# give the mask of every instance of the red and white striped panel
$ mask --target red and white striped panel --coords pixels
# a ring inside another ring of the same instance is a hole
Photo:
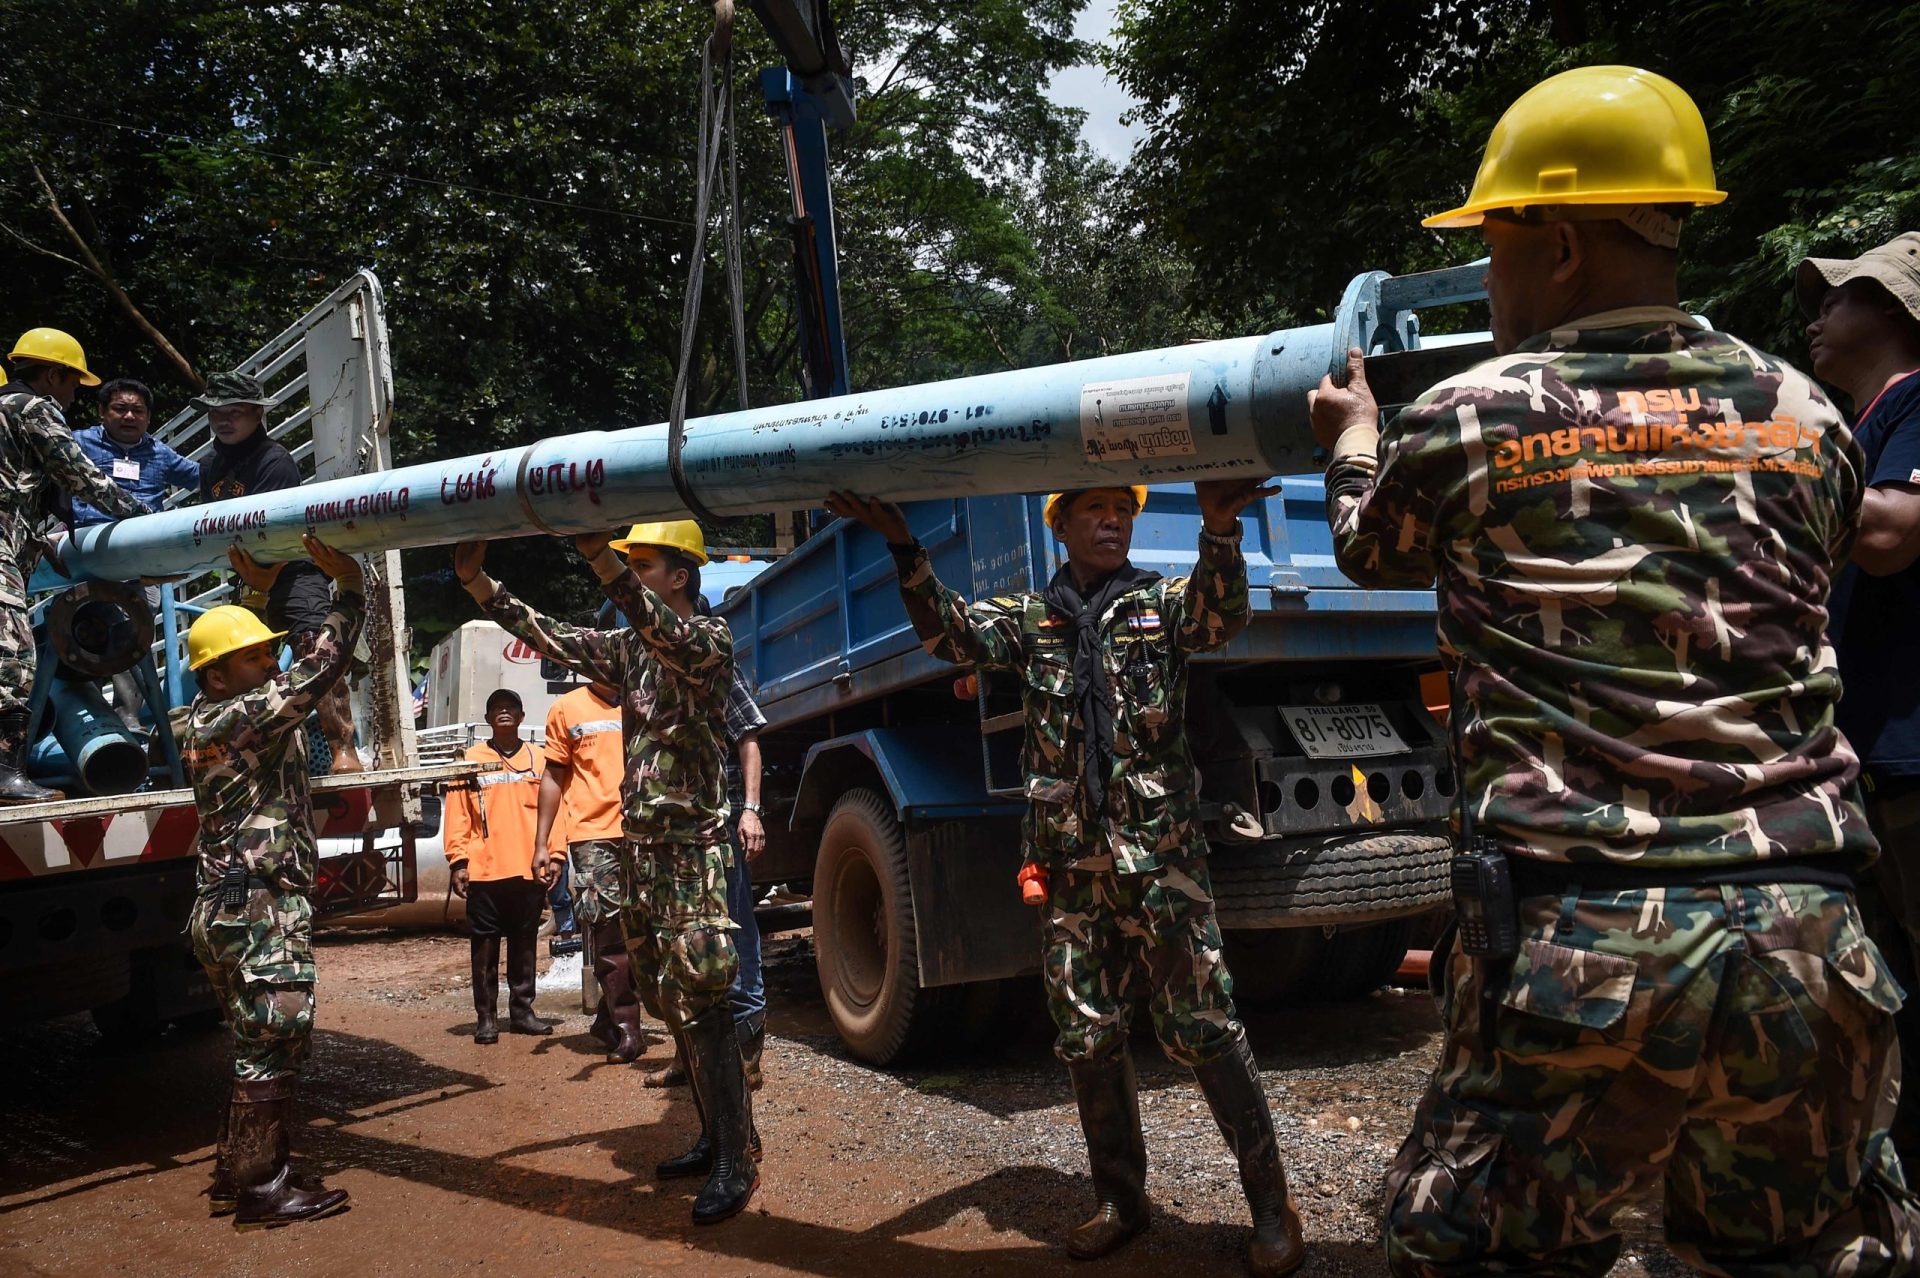
[[[192,856],[198,824],[195,809],[190,803],[174,806],[61,820],[0,824],[0,882],[91,869]]]

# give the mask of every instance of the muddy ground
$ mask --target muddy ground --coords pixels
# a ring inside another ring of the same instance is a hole
[[[320,1021],[295,1138],[296,1155],[353,1194],[353,1210],[329,1221],[245,1236],[205,1217],[204,1188],[227,1070],[224,1033],[175,1031],[134,1051],[110,1050],[84,1017],[0,1034],[0,1274],[183,1275],[472,1273],[611,1274],[1019,1275],[1067,1271],[1061,1234],[1086,1211],[1091,1193],[1067,1077],[1052,1058],[1042,1017],[1011,1024],[1007,1041],[970,1058],[880,1071],[850,1060],[831,1031],[815,982],[806,933],[769,939],[771,1032],[757,1114],[768,1151],[760,1190],[747,1214],[719,1228],[693,1228],[687,1214],[695,1184],[654,1182],[651,1166],[691,1142],[694,1119],[685,1091],[643,1090],[639,1079],[668,1056],[659,1044],[635,1067],[607,1066],[565,981],[547,981],[538,1004],[557,1033],[473,1045],[465,940],[451,936],[332,932],[321,939]],[[1425,994],[1387,990],[1356,1004],[1251,1015],[1248,1023],[1314,1251],[1306,1275],[1381,1274],[1376,1238],[1382,1174],[1404,1132],[1439,1043],[1435,1015]],[[1239,1272],[1245,1210],[1231,1162],[1191,1078],[1136,1041],[1156,1215],[1152,1230],[1118,1256],[1074,1273],[1120,1276]],[[1618,1275],[1685,1273],[1653,1240],[1658,1226],[1635,1215]]]

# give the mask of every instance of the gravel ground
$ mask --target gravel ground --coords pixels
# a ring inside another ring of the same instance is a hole
[[[962,1057],[902,1070],[876,1070],[849,1059],[832,1033],[814,982],[810,939],[803,933],[769,940],[769,1082],[756,1107],[768,1154],[762,1187],[747,1215],[718,1229],[694,1229],[685,1214],[694,1184],[654,1182],[650,1166],[690,1140],[694,1120],[684,1092],[640,1089],[635,1073],[665,1063],[663,1044],[632,1069],[605,1065],[563,972],[542,984],[540,1011],[558,1022],[553,1038],[510,1037],[491,1050],[472,1045],[465,942],[457,937],[354,932],[326,934],[321,945],[321,1016],[295,1150],[355,1196],[355,1209],[326,1223],[242,1236],[205,1219],[201,1199],[226,1054],[223,1034],[175,1032],[134,1052],[108,1051],[84,1019],[28,1028],[0,1041],[12,1121],[0,1126],[0,1274],[355,1274],[470,1272],[500,1262],[548,1273],[1045,1274],[1068,1269],[1060,1239],[1090,1204],[1085,1158],[1066,1075],[1054,1060],[1037,1006],[1009,1018],[1001,1043]],[[1437,1021],[1426,995],[1389,990],[1350,1005],[1252,1014],[1248,1023],[1313,1251],[1306,1275],[1379,1275],[1379,1187],[1438,1050]],[[1245,1214],[1232,1162],[1190,1077],[1136,1040],[1155,1227],[1120,1254],[1084,1271],[1108,1276],[1239,1270]],[[1618,1275],[1685,1274],[1657,1243],[1657,1220],[1634,1214]]]

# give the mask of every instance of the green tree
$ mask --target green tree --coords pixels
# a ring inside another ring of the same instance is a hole
[[[396,370],[396,457],[404,463],[518,444],[556,432],[663,420],[675,368],[690,226],[696,67],[711,21],[707,6],[679,0],[564,0],[557,4],[307,2],[262,6],[217,0],[0,0],[5,30],[32,35],[0,46],[0,107],[17,125],[0,137],[0,258],[9,274],[0,325],[60,324],[80,335],[97,367],[153,381],[170,411],[192,385],[105,285],[105,275],[198,370],[230,366],[362,265],[378,271],[389,295]],[[995,367],[999,359],[974,317],[987,305],[1015,309],[1035,250],[1016,213],[1023,190],[1073,147],[1074,120],[1041,93],[1053,69],[1083,56],[1070,31],[1081,0],[880,3],[858,0],[838,12],[843,38],[867,73],[857,125],[833,143],[854,385],[883,384]],[[759,110],[754,73],[776,55],[744,7],[735,41],[751,394],[756,404],[797,397],[787,182],[779,136]],[[499,548],[494,563],[544,606],[578,610],[593,596],[558,546],[537,537]],[[691,412],[733,405],[731,341],[718,265],[709,269]],[[471,614],[434,553],[411,554],[413,620],[424,635]],[[710,530],[716,537],[762,538],[759,524]],[[87,269],[73,236],[81,236],[102,270]]]
[[[1479,247],[1464,235],[1420,230],[1418,216],[1451,205],[1466,190],[1492,122],[1527,86],[1556,71],[1593,62],[1640,64],[1674,78],[1694,96],[1707,120],[1727,203],[1697,216],[1685,235],[1682,286],[1690,301],[1725,327],[1794,357],[1805,353],[1787,294],[1792,265],[1807,252],[1854,252],[1916,223],[1920,182],[1903,73],[1920,53],[1920,9],[1887,1],[1840,6],[1809,0],[1651,1],[1631,6],[1560,0],[1198,5],[1188,0],[1131,0],[1109,57],[1117,78],[1142,102],[1138,115],[1148,132],[1132,163],[1144,221],[1193,263],[1192,306],[1209,315],[1263,312],[1274,319],[1325,315],[1348,276],[1362,269],[1413,270],[1469,259]]]

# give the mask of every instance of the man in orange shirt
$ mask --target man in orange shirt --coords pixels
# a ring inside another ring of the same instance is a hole
[[[641,990],[651,987],[646,973],[636,983],[621,929],[620,912],[636,912],[640,904],[620,865],[619,850],[624,837],[621,794],[625,765],[618,690],[597,683],[577,688],[557,699],[548,712],[535,844],[552,852],[563,841],[573,874],[572,892],[575,917],[590,936],[595,974],[602,994],[592,1031],[607,1044],[609,1063],[631,1063],[646,1049],[641,1030]],[[637,918],[632,929],[638,934],[642,925]]]
[[[542,768],[541,755],[518,737],[525,710],[519,695],[508,689],[498,689],[489,696],[485,711],[493,736],[466,749],[466,760],[500,766],[462,785],[449,787],[445,816],[446,842],[453,891],[468,902],[474,1000],[477,1017],[474,1042],[485,1045],[498,1042],[497,1009],[500,941],[506,937],[510,1033],[550,1035],[552,1026],[534,1016],[533,1004],[537,974],[537,939],[546,887],[535,875],[536,823]]]

